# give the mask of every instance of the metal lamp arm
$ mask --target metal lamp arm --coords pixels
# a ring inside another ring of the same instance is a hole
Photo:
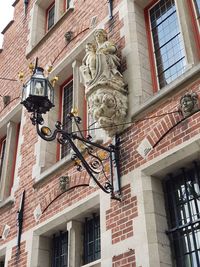
[[[82,154],[76,146],[72,140],[70,135],[65,132],[62,132],[62,133],[69,143],[71,147],[75,153],[77,157],[81,160],[81,162],[86,170],[87,170],[88,174],[92,177],[98,186],[106,193],[110,193],[110,190],[105,189],[99,182],[96,178],[92,172],[92,171],[89,165],[84,158]],[[79,139],[78,137],[77,139]]]
[[[63,130],[55,129],[51,135],[49,136],[45,136],[41,131],[39,127],[39,124],[36,124],[36,127],[37,133],[40,137],[46,141],[51,141],[55,140],[56,137],[58,133],[62,131]]]

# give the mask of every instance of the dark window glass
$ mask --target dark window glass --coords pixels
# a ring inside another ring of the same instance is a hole
[[[47,17],[47,30],[49,30],[54,24],[55,10],[55,5],[51,6],[47,12],[48,12]]]
[[[4,267],[4,261],[0,261],[0,267]]]
[[[0,153],[0,181],[1,179],[2,171],[4,159],[5,157],[5,153],[6,139],[5,139],[1,142]]]
[[[200,174],[198,166],[196,162],[194,168],[190,170],[186,170],[182,169],[181,174],[176,176],[171,175],[169,179],[165,182],[165,191],[167,206],[169,227],[171,228],[167,232],[170,238],[173,250],[172,249],[174,261],[176,262],[176,267],[195,267],[200,266],[200,187],[199,189],[200,181]]]
[[[195,7],[196,7],[197,16],[199,19],[200,15],[200,0],[194,0]]]
[[[68,114],[71,112],[73,104],[73,82],[71,82],[65,86],[63,90],[63,126],[66,131],[70,133],[72,130],[72,121],[68,118],[67,114]],[[62,158],[69,154],[70,150],[70,146],[67,142],[66,144],[62,145],[61,152],[61,158]]]
[[[95,215],[94,214],[93,218],[87,218],[85,219],[84,236],[84,264],[86,264],[96,260],[100,258],[101,247],[100,230],[100,217]]]
[[[54,235],[53,238],[53,249],[52,253],[53,257],[52,262],[52,267],[68,267],[68,233],[66,232],[61,232],[57,235]]]
[[[154,48],[154,52],[157,65],[157,74],[159,83],[161,88],[173,81],[185,71],[185,67],[186,63],[183,42],[179,27],[176,9],[175,5],[174,0],[161,0],[154,6],[150,10],[150,19]]]

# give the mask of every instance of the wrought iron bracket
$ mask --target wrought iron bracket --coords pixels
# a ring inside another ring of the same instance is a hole
[[[84,168],[89,175],[100,189],[106,193],[111,195],[111,198],[117,200],[121,201],[121,191],[119,171],[119,139],[115,139],[114,143],[107,146],[104,146],[98,143],[92,141],[91,136],[84,137],[79,127],[80,121],[81,123],[81,118],[71,113],[68,116],[69,120],[73,120],[79,130],[75,133],[69,133],[63,128],[62,124],[58,120],[56,123],[53,132],[49,128],[45,126],[41,126],[44,122],[41,114],[34,112],[31,118],[32,123],[36,126],[37,134],[44,140],[49,142],[55,140],[57,137],[57,141],[61,144],[69,144],[72,150],[72,154],[71,158],[74,162],[77,170],[81,172]],[[79,147],[74,143],[77,139],[81,145]]]
[[[22,194],[19,206],[19,208],[17,212],[17,225],[18,229],[17,238],[17,255],[21,254],[20,253],[21,238],[23,225],[24,210],[25,194],[25,189]]]

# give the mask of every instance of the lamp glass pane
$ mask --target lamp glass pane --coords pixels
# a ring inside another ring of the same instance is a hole
[[[36,79],[38,80],[34,80],[33,86],[32,90],[33,88],[33,95],[40,96],[45,96],[45,82],[44,80],[40,80]]]
[[[22,97],[22,101],[26,100],[29,96],[30,94],[30,81],[24,86],[26,87],[23,87]]]

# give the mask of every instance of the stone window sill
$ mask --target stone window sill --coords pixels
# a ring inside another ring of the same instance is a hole
[[[71,161],[71,155],[67,155],[66,157],[57,162],[52,166],[40,174],[40,175],[36,181],[35,179],[34,188],[35,188],[42,182],[44,181],[51,175],[56,171],[65,165],[69,164]]]
[[[0,209],[8,206],[8,207],[13,205],[14,203],[14,197],[10,196],[9,197],[2,201],[0,201]]]
[[[100,258],[99,260],[94,261],[85,265],[80,266],[82,267],[99,267],[102,265],[100,264],[101,262]]]
[[[45,42],[48,37],[52,34],[66,17],[67,16],[74,10],[74,7],[69,7],[66,11],[52,27],[38,42],[38,43],[34,45],[31,49],[26,52],[26,57],[30,57],[31,54],[37,49],[38,49],[39,46]]]
[[[159,103],[160,100],[169,95],[173,92],[174,93],[181,89],[188,81],[189,80],[193,81],[193,77],[194,79],[194,80],[199,76],[200,72],[200,62],[199,64],[195,66],[193,65],[189,65],[187,71],[173,82],[166,86],[162,89],[157,92],[157,93],[144,103],[140,106],[136,112],[132,114],[132,120],[134,120],[137,116],[141,116],[142,113],[147,111],[149,109],[155,108],[155,105]]]

